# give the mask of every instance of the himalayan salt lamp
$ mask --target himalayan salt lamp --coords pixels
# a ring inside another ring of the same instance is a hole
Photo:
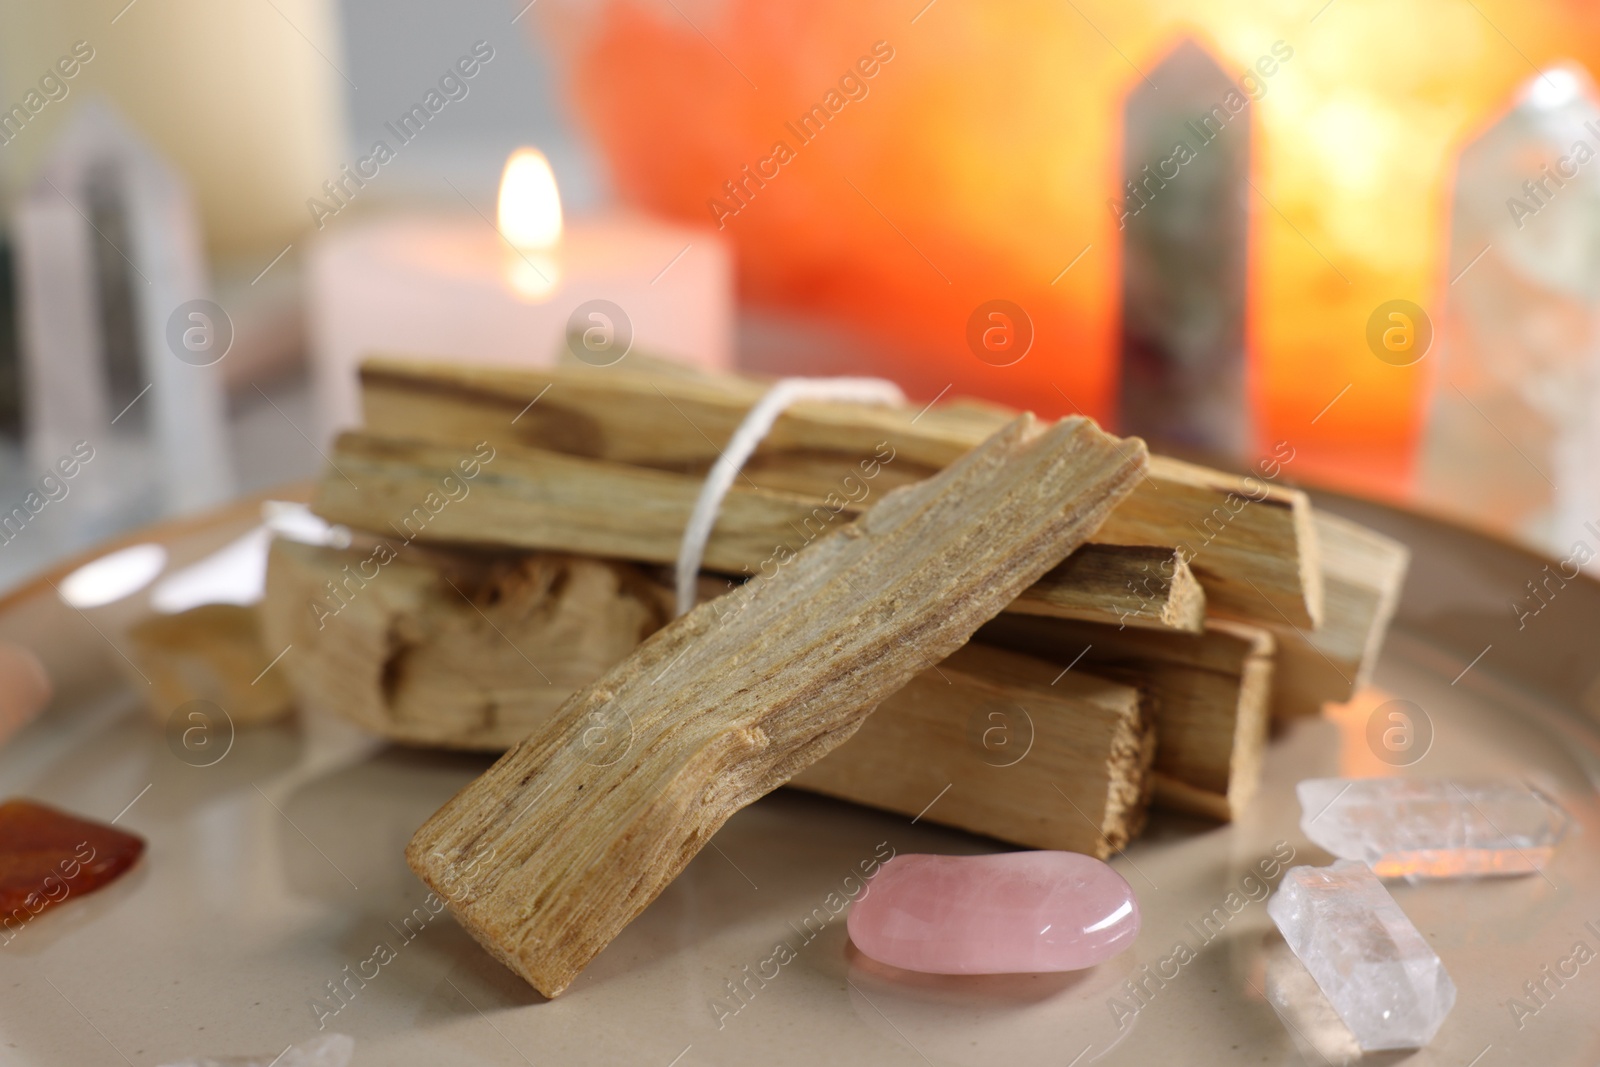
[[[946,389],[1020,404],[1050,416],[1081,411],[1105,420],[1114,407],[1123,237],[1106,201],[1120,196],[1123,104],[1183,35],[1199,39],[1237,84],[1240,100],[1195,100],[1196,113],[1222,102],[1251,126],[1247,341],[1257,452],[1288,440],[1299,456],[1289,476],[1330,478],[1395,494],[1406,490],[1430,363],[1402,369],[1373,358],[1364,329],[1375,308],[1394,299],[1430,305],[1454,275],[1442,260],[1443,208],[1458,147],[1497,112],[1534,64],[1570,56],[1593,67],[1600,61],[1600,6],[1546,0],[1413,0],[1304,6],[1221,0],[1201,5],[1138,0],[1087,7],[1032,0],[995,4],[893,4],[822,0],[798,8],[757,0],[543,0],[529,15],[561,56],[578,117],[605,157],[623,199],[664,214],[716,224],[706,206],[713,198],[738,207],[720,231],[737,246],[744,306],[817,324],[816,338],[758,364],[768,372],[886,374],[925,400]],[[1033,322],[1035,341],[1025,359],[998,367],[970,350],[965,327],[975,308],[1000,298],[1022,306]],[[894,53],[867,78],[855,64],[881,41]],[[801,140],[788,129],[821,105],[825,127]]]
[[[908,970],[944,974],[1032,973],[1081,969],[1095,965],[1131,946],[1140,926],[1139,908],[1130,885],[1106,863],[1082,854],[1059,851],[1026,851],[983,856],[900,855],[889,860],[872,876],[867,891],[851,908],[847,924],[852,943],[869,958]]]

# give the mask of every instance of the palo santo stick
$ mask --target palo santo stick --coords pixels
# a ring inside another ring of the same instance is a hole
[[[387,536],[433,543],[473,543],[667,564],[673,563],[702,481],[697,477],[519,447],[500,446],[465,496],[434,513],[423,504],[455,470],[462,454],[460,448],[352,433],[339,437],[332,458],[334,466],[319,483],[313,508],[323,518]],[[1035,584],[1007,610],[1108,623],[1199,631],[1205,609],[1205,595],[1177,552],[1169,548],[1086,545]],[[837,494],[828,502],[775,491],[734,486],[725,499],[703,556],[706,568],[732,574],[770,572],[782,555],[794,553],[815,539],[843,528],[858,512],[858,506]],[[873,482],[864,475],[856,491],[864,503]]]
[[[279,666],[306,710],[340,715],[381,736],[404,743],[503,752],[545,721],[575,692],[621,661],[672,616],[671,592],[631,564],[552,554],[492,554],[463,550],[432,552],[413,547],[396,554],[385,542],[343,550],[278,540],[272,546],[261,613],[269,644],[296,648]]]
[[[376,358],[365,360],[361,368],[364,426],[373,434],[466,445],[485,437],[485,427],[495,427],[495,436],[528,447],[666,470],[704,474],[748,412],[767,391],[768,383],[733,375],[641,373],[622,365],[602,369],[578,366],[510,369],[413,360]],[[827,464],[823,484],[809,483],[808,496],[837,491],[837,464],[872,455],[879,443],[892,437],[902,485],[918,480],[954,462],[1007,419],[962,420],[959,426],[928,430],[908,412],[884,406],[803,401],[794,405],[778,418],[747,469],[758,470],[761,458],[802,453]],[[526,406],[549,387],[550,392],[531,407]]]
[[[1348,520],[1319,510],[1316,516],[1325,594],[1324,625],[1312,632],[1281,624],[1272,627],[1278,648],[1272,699],[1272,715],[1280,719],[1318,714],[1325,702],[1348,702],[1369,679],[1399,599],[1409,561],[1407,546]]]
[[[1007,608],[1008,612],[1102,623],[1198,633],[1203,630],[1206,610],[1205,593],[1179,550],[1161,547],[1087,544],[1039,580]]]
[[[1077,851],[1103,858],[1124,846],[1142,828],[1152,786],[1150,770],[1157,740],[1135,688],[1075,672],[1058,679],[1059,668],[1037,659],[970,643],[881,703],[852,738],[791,780],[790,785],[984,834],[1029,847]]]
[[[476,544],[585,554],[624,560],[667,564],[674,561],[701,482],[686,476],[532,449],[498,446],[465,496],[432,513],[424,504],[430,493],[438,501],[440,481],[456,472],[463,453],[456,447],[346,433],[339,436],[331,456],[334,467],[320,480],[311,508],[325,519],[403,540]],[[781,546],[796,552],[806,541],[844,527],[850,517],[790,494],[736,487],[727,495],[704,552],[705,566],[732,574],[769,565]]]
[[[665,627],[451,800],[420,828],[406,852],[411,868],[449,902],[460,923],[492,953],[547,996],[557,995],[683,868],[731,814],[783,783],[848,738],[876,704],[963,644],[971,633],[1086,538],[1144,471],[1144,446],[1105,435],[1085,419],[1069,419],[1041,431],[1025,416],[928,481],[888,494],[846,531],[817,541],[773,572],[740,588],[738,602],[710,601]],[[627,746],[607,745],[600,756],[585,746],[598,724],[627,731]]]
[[[487,434],[524,446],[682,473],[700,474],[707,470],[767,385],[731,375],[659,375],[617,367],[493,368],[378,358],[363,365],[363,404],[369,433],[466,446]],[[1321,618],[1322,588],[1310,504],[1303,493],[1261,479],[1236,476],[1153,455],[1148,477],[1093,536],[1095,543],[1182,548],[1213,607],[1247,620],[1314,628]],[[962,403],[926,410],[811,401],[797,404],[781,415],[745,469],[746,483],[824,498],[888,442],[896,458],[883,465],[881,485],[909,483],[941,469],[1015,415],[993,405]]]
[[[148,616],[132,626],[128,633],[131,665],[137,666],[151,715],[163,726],[176,709],[193,700],[208,701],[223,709],[234,726],[251,726],[280,719],[292,709],[289,687],[277,672],[265,670],[275,653],[266,651],[257,614],[252,608],[230,604],[204,604],[176,614]]]
[[[1308,628],[1320,625],[1324,605],[1321,572],[1310,501],[1302,492],[1249,477],[1238,477],[1166,457],[1152,457],[1151,475],[1110,517],[1095,537],[1098,542],[1120,544],[1153,544],[1179,547],[1205,592],[1208,607],[1256,623],[1289,621],[1292,625]]]
[[[488,557],[466,550],[403,553],[369,584],[350,578],[370,548],[337,549],[280,541],[272,547],[263,612],[273,641],[296,649],[282,664],[307,710],[342,715],[393,741],[502,752],[550,720],[561,703],[623,659],[644,636],[670,617],[670,592],[631,565],[540,554]],[[1136,689],[1075,671],[1057,680],[1059,667],[1028,657],[970,643],[883,701],[853,737],[789,784],[985,834],[1019,845],[1076,850],[1103,858],[1139,832],[1149,802],[1155,735]],[[341,606],[319,629],[310,604]]]
[[[1273,667],[1271,634],[1261,628],[1209,618],[1205,634],[1170,633],[1007,615],[982,628],[979,640],[1140,687],[1150,700],[1160,742],[1155,761],[1156,799],[1162,805],[1226,820],[1238,815],[1258,788],[1265,741]]]

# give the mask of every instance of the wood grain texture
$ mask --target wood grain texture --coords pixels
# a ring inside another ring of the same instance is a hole
[[[1150,773],[1157,739],[1136,688],[1076,672],[1056,680],[1060,669],[1045,661],[970,643],[882,702],[853,737],[792,779],[789,785],[987,835],[1018,845],[1083,852],[1103,859],[1127,844],[1142,828],[1154,783]]]
[[[451,906],[461,924],[489,950],[548,997],[558,994],[682,869],[731,814],[778,786],[850,737],[875,705],[946,656],[1087,537],[1145,470],[1143,444],[1109,438],[1086,420],[1069,419],[1043,430],[1023,417],[926,482],[888,494],[845,532],[818,540],[766,577],[745,585],[737,602],[711,601],[669,624],[445,805],[418,830],[407,851],[408,863]],[[628,744],[597,757],[585,744],[598,722],[626,733]]]
[[[1243,810],[1258,789],[1265,745],[1273,668],[1274,638],[1263,628],[1212,618],[1203,634],[1172,633],[1007,615],[983,627],[978,640],[1140,687],[1149,699],[1159,739],[1154,769],[1157,803],[1227,820]]]
[[[570,696],[621,661],[671,617],[671,591],[634,565],[562,555],[426,550],[375,542],[343,550],[276,540],[271,549],[261,614],[268,640],[279,648],[292,644],[295,650],[278,665],[306,710],[342,716],[383,737],[408,744],[502,752],[549,719]]]
[[[1323,625],[1314,631],[1282,624],[1272,626],[1278,649],[1272,699],[1272,716],[1282,719],[1318,715],[1326,702],[1344,703],[1369,681],[1398,602],[1411,555],[1405,545],[1338,516],[1319,510],[1315,516],[1321,551],[1325,604]]]
[[[1322,577],[1313,514],[1309,500],[1301,491],[1274,485],[1258,478],[1234,476],[1166,457],[1152,459],[1151,476],[1115,511],[1095,537],[1105,543],[1170,545],[1180,549],[1206,594],[1208,609],[1255,623],[1284,623],[1309,629],[1320,624],[1323,611]]]
[[[495,438],[533,448],[697,475],[706,472],[767,383],[730,375],[641,373],[619,367],[489,368],[396,359],[373,359],[362,367],[363,403],[369,433],[458,445],[479,441],[492,426]],[[1322,616],[1322,580],[1309,501],[1302,492],[1259,478],[1232,475],[1164,457],[1150,457],[1149,474],[1092,538],[1097,543],[1182,548],[1213,607],[1248,621],[1314,627]],[[780,417],[745,468],[745,484],[823,498],[860,474],[859,465],[886,443],[895,455],[878,476],[883,486],[911,483],[947,465],[1016,414],[994,404],[965,401],[926,409],[815,402],[798,403]]]
[[[332,468],[318,485],[313,507],[326,520],[422,543],[445,544],[475,543],[664,564],[673,563],[702,483],[700,477],[503,444],[470,484],[463,499],[445,504],[438,486],[457,471],[463,447],[347,432],[335,444]],[[1177,550],[1145,546],[1085,545],[1027,590],[1008,610],[1117,624],[1198,631],[1205,611],[1205,595]],[[886,490],[859,468],[850,499],[838,492],[815,498],[739,485],[728,491],[702,560],[707,569],[737,575],[770,573],[779,558],[840,530]],[[436,513],[423,503],[431,497],[440,504]]]
[[[1007,608],[1008,612],[1129,626],[1198,633],[1203,630],[1207,604],[1204,591],[1179,550],[1165,547],[1086,544],[1045,575]]]
[[[253,608],[230,604],[205,604],[176,614],[151,614],[129,627],[127,644],[130,658],[142,676],[130,675],[130,679],[144,695],[153,720],[165,727],[174,712],[189,701],[207,701],[224,710],[234,726],[245,727],[270,722],[289,714],[291,706],[290,690],[282,675],[266,669],[282,646],[272,646],[264,639],[257,612]]]
[[[701,483],[681,474],[499,444],[464,498],[432,511],[423,503],[457,467],[463,453],[459,447],[346,432],[337,439],[331,456],[338,469],[320,480],[312,509],[327,520],[420,542],[468,543],[563,552],[662,564],[673,563]],[[771,562],[781,547],[793,553],[810,541],[843,528],[853,516],[790,494],[739,487],[728,493],[703,557],[707,568],[736,574]]]
[[[329,603],[328,582],[338,588],[370,553],[368,548],[335,549],[279,541],[272,550],[263,611],[274,639],[295,645],[284,664],[303,708],[343,716],[386,738],[408,744],[502,752],[547,723],[570,695],[595,681],[670,617],[670,591],[633,566],[556,555],[488,556],[468,550],[405,552],[364,588],[343,588],[349,605],[320,626],[311,605]],[[1076,672],[1056,681],[1060,669],[1037,659],[969,644],[883,701],[857,734],[789,784],[1033,847],[1070,849],[1104,857],[1138,832],[1148,807],[1155,736],[1136,689]],[[950,793],[924,813],[930,799],[948,784]]]

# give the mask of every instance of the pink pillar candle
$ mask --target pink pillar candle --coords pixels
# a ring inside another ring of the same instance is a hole
[[[573,221],[551,250],[518,252],[485,218],[390,218],[333,227],[317,242],[311,255],[309,299],[313,381],[319,437],[361,424],[357,365],[370,354],[408,355],[504,366],[548,366],[568,347],[568,333],[599,327],[616,333],[620,347],[603,364],[627,351],[710,369],[727,369],[732,362],[734,304],[731,261],[725,245],[714,233],[644,218],[615,215]],[[598,320],[592,311],[597,301],[609,302],[610,308]]]

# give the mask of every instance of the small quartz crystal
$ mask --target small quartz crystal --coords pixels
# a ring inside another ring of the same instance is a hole
[[[1392,778],[1352,779],[1303,779],[1297,789],[1302,809],[1301,829],[1311,841],[1340,858],[1366,862],[1379,877],[1421,879],[1533,873],[1543,869],[1571,824],[1568,815],[1541,792],[1519,783],[1470,784],[1439,780]]]
[[[1325,868],[1295,867],[1287,871],[1267,910],[1290,947],[1364,1050],[1421,1048],[1432,1039],[1455,1003],[1456,989],[1439,958],[1369,867],[1360,862],[1342,861]]]
[[[1029,973],[1074,970],[1094,965],[1130,947],[1140,927],[1139,909],[1130,886],[1112,867],[1092,857],[1063,851],[1024,851],[982,856],[899,855],[886,862],[869,881],[867,891],[851,908],[847,924],[851,940],[865,956],[908,970],[946,974]]]

